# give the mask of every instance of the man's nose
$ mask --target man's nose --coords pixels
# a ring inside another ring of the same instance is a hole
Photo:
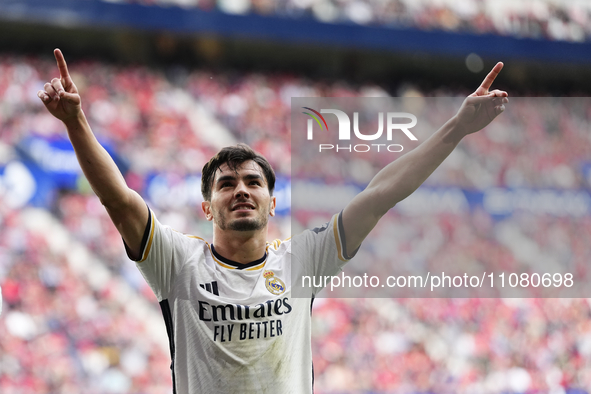
[[[249,193],[248,190],[243,182],[239,182],[235,191],[235,197],[238,198],[247,198],[249,197]]]

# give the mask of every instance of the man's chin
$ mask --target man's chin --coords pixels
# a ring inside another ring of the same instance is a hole
[[[259,220],[250,218],[245,218],[241,219],[236,219],[229,223],[228,229],[235,231],[256,231],[262,229],[266,224]]]

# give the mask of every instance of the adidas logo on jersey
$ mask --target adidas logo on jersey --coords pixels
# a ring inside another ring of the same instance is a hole
[[[199,284],[200,287],[213,294],[217,296],[219,296],[217,281],[212,281],[211,283]]]

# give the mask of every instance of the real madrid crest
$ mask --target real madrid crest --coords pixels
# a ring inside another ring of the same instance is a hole
[[[273,271],[265,271],[263,275],[266,279],[265,285],[269,292],[275,295],[279,295],[285,292],[286,288],[285,285],[279,278],[275,277]]]

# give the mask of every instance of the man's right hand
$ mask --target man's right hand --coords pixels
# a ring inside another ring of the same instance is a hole
[[[76,118],[81,111],[81,100],[76,87],[68,71],[67,65],[63,55],[59,49],[55,49],[54,52],[60,74],[60,78],[55,78],[44,85],[44,90],[39,90],[37,94],[51,114],[65,123],[69,119]]]

